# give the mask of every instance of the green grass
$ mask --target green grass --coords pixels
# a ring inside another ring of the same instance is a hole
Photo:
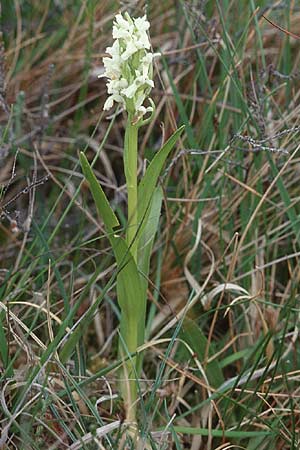
[[[266,21],[263,15],[283,29],[298,33],[300,18],[298,3],[236,0],[160,2],[146,1],[153,48],[163,53],[157,64],[152,96],[157,108],[156,120],[141,130],[139,150],[140,179],[146,156],[148,162],[177,127],[185,125],[184,133],[165,166],[163,210],[151,260],[145,348],[142,377],[138,382],[139,402],[137,406],[141,437],[150,449],[191,449],[246,448],[252,450],[295,449],[299,447],[298,383],[300,360],[298,347],[300,224],[299,213],[299,48],[298,41]],[[2,135],[0,177],[1,190],[0,341],[0,448],[35,449],[118,449],[133,448],[123,423],[124,407],[118,393],[118,326],[120,315],[116,298],[116,268],[108,238],[80,169],[79,152],[85,152],[123,228],[126,211],[122,155],[125,119],[121,113],[110,119],[101,111],[106,97],[105,81],[97,78],[105,48],[111,44],[111,20],[120,7],[118,2],[102,1],[32,2],[1,2],[5,61],[1,52],[0,78],[9,81],[0,102]],[[127,1],[128,9],[136,16],[143,14],[143,4]],[[49,180],[34,187],[34,181],[48,174]]]

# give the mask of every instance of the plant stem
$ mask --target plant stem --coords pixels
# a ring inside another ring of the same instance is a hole
[[[127,245],[137,266],[138,244],[137,234],[138,224],[138,208],[137,163],[138,137],[138,126],[133,123],[133,117],[129,114],[125,132],[124,153],[124,171],[126,179],[128,202],[128,220],[126,238]],[[135,356],[130,360],[125,362],[122,371],[122,382],[120,387],[124,400],[126,412],[126,420],[132,423],[136,423],[136,402],[137,398],[136,371],[133,367],[137,368],[137,358]],[[128,316],[129,312],[122,311],[121,324],[121,332],[124,342],[120,342],[120,355],[125,357],[123,344],[125,344],[128,352],[135,352],[139,344],[138,332],[140,323],[132,323],[129,328],[130,320]],[[135,309],[134,298],[127,300],[133,302],[131,307]],[[124,289],[124,286],[118,286],[119,289]]]
[[[132,116],[129,114],[125,133],[124,164],[124,170],[126,179],[128,198],[128,226],[126,240],[127,238],[127,243],[130,249],[135,262],[137,263],[138,242],[136,236],[138,227],[137,194],[137,155],[138,133],[138,126],[132,123]]]

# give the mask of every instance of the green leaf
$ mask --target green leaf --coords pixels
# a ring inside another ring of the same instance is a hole
[[[112,232],[114,228],[120,226],[119,221],[112,209],[104,192],[99,182],[94,174],[86,157],[84,153],[80,151],[80,161],[84,175],[87,180],[96,205],[98,211],[100,216],[104,223],[108,233]]]
[[[138,214],[139,234],[141,234],[146,222],[145,219],[146,213],[150,205],[151,201],[157,182],[158,178],[160,174],[166,159],[176,143],[183,131],[185,127],[181,126],[178,130],[177,129],[155,156],[149,165],[138,187]]]
[[[140,278],[141,285],[143,294],[142,293],[145,303],[147,299],[148,277],[149,275],[150,261],[155,235],[158,228],[162,202],[163,196],[162,187],[157,187],[154,192],[152,198],[150,207],[147,212],[145,220],[145,226],[142,234],[139,240],[138,255]],[[143,341],[144,339],[144,333],[145,331],[144,326],[143,331]],[[139,363],[141,366],[142,358],[140,358]],[[141,368],[140,365],[138,368],[138,374]]]
[[[142,286],[139,273],[135,262],[130,252],[124,239],[121,237],[112,236],[111,242],[117,262],[118,267],[117,286],[117,294],[118,300],[122,313],[121,333],[125,333],[123,337],[127,336],[126,342],[128,347],[128,352],[134,352],[137,346],[142,345],[144,341],[145,318],[146,308],[146,299],[143,294]]]
[[[143,344],[144,340],[146,301],[143,291],[137,266],[125,241],[122,237],[113,232],[114,227],[119,226],[119,222],[111,208],[107,199],[84,154],[81,152],[80,159],[84,174],[88,182],[99,214],[105,225],[109,240],[112,246],[117,263],[118,268],[117,283],[117,295],[122,314],[121,327],[121,333],[126,344],[129,352],[135,352],[137,347]]]
[[[138,257],[139,265],[139,269],[141,273],[141,277],[145,292],[145,296],[148,284],[148,279],[150,263],[150,259],[155,235],[157,231],[160,217],[161,207],[163,196],[162,187],[157,187],[154,192],[151,201],[150,207],[147,212],[145,219],[145,226],[142,234],[139,240]]]

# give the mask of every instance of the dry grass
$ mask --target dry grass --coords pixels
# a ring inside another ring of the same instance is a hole
[[[299,101],[299,42],[268,23],[261,14],[297,34],[300,18],[297,2],[291,1],[289,13],[284,2],[233,1],[215,2],[152,2],[145,5],[140,2],[125,2],[136,16],[146,9],[151,21],[152,46],[164,55],[157,63],[155,88],[152,96],[157,107],[155,120],[149,125],[140,142],[139,170],[180,123],[186,123],[186,134],[179,145],[163,181],[165,190],[164,212],[152,262],[147,346],[140,404],[142,436],[152,436],[151,448],[206,449],[246,448],[251,449],[298,449],[299,405],[298,301],[299,297],[299,156],[298,151]],[[0,319],[1,367],[0,427],[2,448],[32,449],[131,448],[122,435],[122,403],[116,396],[116,351],[117,315],[113,279],[115,272],[109,247],[78,164],[78,151],[83,149],[91,160],[102,146],[95,170],[121,219],[125,211],[124,179],[122,174],[123,116],[119,114],[113,122],[101,112],[106,97],[105,82],[98,79],[106,46],[111,43],[111,21],[120,4],[108,1],[31,2],[14,1],[7,9],[1,57],[0,90],[2,135],[0,177],[2,191]],[[62,348],[94,302],[102,303],[68,361],[61,360]],[[67,316],[75,305],[74,317]]]

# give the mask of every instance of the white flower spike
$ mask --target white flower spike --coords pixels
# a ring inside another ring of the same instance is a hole
[[[109,96],[104,105],[104,110],[108,110],[112,107],[114,102],[119,103],[126,109],[129,114],[135,117],[141,118],[145,113],[154,111],[152,106],[145,107],[143,103],[149,96],[151,89],[154,85],[153,80],[153,58],[161,54],[149,51],[150,47],[150,43],[147,31],[149,30],[150,24],[145,16],[137,18],[131,18],[129,14],[125,13],[124,18],[121,13],[116,15],[113,27],[113,37],[115,40],[112,46],[107,48],[106,52],[111,56],[102,58],[105,69],[105,73],[99,76],[108,78],[107,87]]]

